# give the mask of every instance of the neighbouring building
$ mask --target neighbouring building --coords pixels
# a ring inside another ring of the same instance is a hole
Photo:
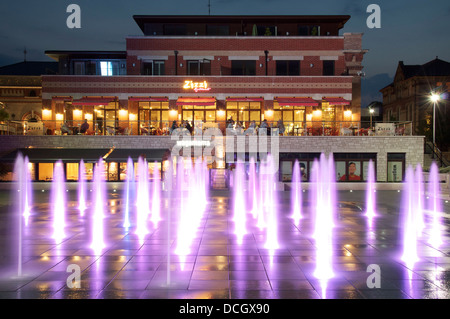
[[[392,121],[404,121],[411,122],[413,134],[427,135],[431,132],[432,124],[433,104],[430,99],[431,94],[436,91],[440,95],[448,90],[450,71],[450,63],[437,58],[436,58],[422,65],[406,65],[403,61],[399,61],[393,82],[379,91],[383,94],[383,117],[385,122]],[[437,114],[446,117],[445,113],[450,115],[446,110],[445,104],[449,101],[443,98],[440,103],[440,107],[438,107]],[[445,123],[436,122],[436,131],[438,132],[444,129]]]

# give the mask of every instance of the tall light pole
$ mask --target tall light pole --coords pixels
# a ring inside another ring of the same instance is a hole
[[[370,117],[370,128],[372,131],[372,117],[375,110],[372,108],[369,109]]]
[[[436,106],[438,102],[440,99],[440,95],[437,94],[433,92],[430,98],[433,103],[433,159],[434,157],[436,148],[435,145],[435,135],[436,117]]]

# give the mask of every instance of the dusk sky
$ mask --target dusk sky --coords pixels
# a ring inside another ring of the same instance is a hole
[[[363,63],[366,76],[363,81],[363,106],[371,100],[379,97],[377,90],[390,83],[400,60],[407,64],[423,64],[438,56],[441,60],[450,61],[450,2],[446,0],[434,0],[430,1],[418,0],[401,1],[371,0],[319,0],[311,1],[289,0],[211,0],[211,15],[350,15],[351,17],[341,32],[363,32],[363,49],[369,50],[364,59]],[[167,0],[163,1],[143,0],[118,1],[114,0],[61,0],[21,1],[1,1],[0,37],[1,41],[0,66],[23,61],[25,47],[28,61],[51,61],[44,53],[45,50],[125,50],[125,38],[130,35],[143,35],[131,16],[136,14],[145,15],[208,15],[208,0]],[[69,15],[66,11],[67,6],[73,3],[81,6],[81,29],[69,29],[66,25],[66,20]],[[365,22],[370,14],[365,11],[370,3],[378,4],[381,9],[381,29],[369,29]]]

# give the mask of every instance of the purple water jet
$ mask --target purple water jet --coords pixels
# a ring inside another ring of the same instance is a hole
[[[147,161],[143,158],[139,156],[138,163],[138,179],[137,184],[136,207],[136,226],[135,233],[138,237],[142,244],[144,239],[149,232],[147,225],[150,208],[149,194],[149,182],[148,165]]]
[[[376,183],[375,176],[375,171],[374,164],[372,160],[369,161],[368,171],[368,175],[366,187],[366,211],[365,215],[368,219],[369,223],[369,227],[373,226],[372,225],[372,219],[377,216],[376,215],[376,194],[375,181]]]
[[[104,210],[105,210],[106,197],[105,188],[105,169],[104,164],[102,159],[99,159],[95,168],[94,171],[93,189],[94,189],[93,199],[93,203],[91,206],[91,214],[92,218],[91,233],[92,236],[90,248],[94,250],[94,253],[98,255],[106,246],[104,242],[104,229],[103,220],[105,216]]]
[[[267,162],[263,166],[263,170],[261,173],[265,182],[267,191],[265,195],[265,207],[267,219],[266,234],[266,241],[264,247],[272,251],[279,248],[278,237],[278,229],[277,208],[276,204],[277,200],[276,186],[277,178],[277,172],[278,168],[275,167],[273,159],[271,154],[268,154],[267,158]]]
[[[66,212],[65,179],[63,162],[59,161],[54,164],[53,179],[51,189],[51,200],[50,200],[53,216],[53,233],[52,237],[56,242],[60,242],[65,236],[65,218]]]
[[[332,248],[333,240],[332,240],[336,205],[335,201],[336,191],[334,177],[334,164],[332,155],[327,160],[324,154],[321,153],[320,160],[314,160],[312,170],[312,209],[314,209],[315,217],[314,237],[316,245],[316,267],[314,272],[314,276],[319,279],[324,281],[322,286],[326,286],[326,281],[334,276],[332,264]]]
[[[246,205],[244,193],[245,172],[243,167],[243,163],[239,161],[236,165],[236,169],[234,173],[233,184],[233,212],[234,232],[237,238],[238,244],[242,244],[243,237],[247,234],[246,223]]]
[[[155,162],[153,174],[153,184],[152,193],[151,218],[150,218],[155,228],[156,228],[158,224],[161,220],[161,207],[160,209],[161,201],[161,180],[160,173],[158,168],[157,162]]]
[[[443,242],[442,237],[442,232],[441,219],[440,215],[442,212],[441,201],[440,197],[439,174],[437,165],[434,161],[430,168],[428,188],[428,195],[430,199],[428,206],[428,210],[432,216],[432,223],[428,243],[435,248],[439,248]]]
[[[294,221],[294,225],[298,225],[300,220],[302,217],[302,188],[301,177],[300,166],[298,160],[295,160],[293,170],[291,193],[291,202],[292,210],[291,217]]]
[[[135,186],[134,161],[129,157],[127,161],[127,168],[125,186],[125,192],[124,196],[125,196],[124,219],[123,227],[127,229],[131,228],[130,213],[131,203],[133,203]]]
[[[81,160],[79,164],[78,193],[78,207],[80,214],[80,216],[84,216],[85,210],[87,209],[86,198],[86,187],[85,168],[85,164],[83,160]]]

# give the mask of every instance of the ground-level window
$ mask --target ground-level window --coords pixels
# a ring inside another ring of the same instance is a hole
[[[371,159],[374,163],[374,167],[376,167],[376,153],[333,153],[335,164],[335,168],[336,180],[339,182],[350,182],[367,181],[368,177],[368,173],[369,163]]]
[[[315,159],[320,159],[320,153],[280,153],[280,168],[279,173],[280,177],[280,181],[285,182],[291,182],[293,174],[294,166],[296,159],[299,163],[301,179],[304,182],[309,181],[311,169]]]
[[[405,164],[405,153],[388,153],[387,156],[387,181],[390,182],[402,182],[404,178]]]

